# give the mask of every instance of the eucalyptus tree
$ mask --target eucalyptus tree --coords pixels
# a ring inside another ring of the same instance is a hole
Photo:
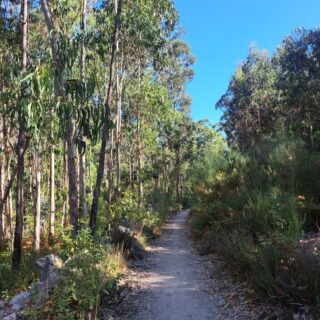
[[[24,154],[27,143],[27,135],[25,119],[20,112],[18,116],[19,130],[16,149],[17,159],[17,171],[16,194],[16,222],[14,236],[14,243],[12,261],[12,265],[16,270],[20,266],[22,254],[22,249],[24,205]],[[23,0],[21,6],[21,70],[23,75],[27,73],[28,45],[28,0]],[[20,102],[21,104],[25,103],[26,88],[21,87],[21,98]]]
[[[62,25],[55,24],[51,14],[49,4],[47,0],[41,0],[41,6],[47,26],[54,72],[54,78],[55,92],[57,103],[61,103],[63,107],[61,114],[62,120],[65,124],[65,137],[67,145],[68,171],[68,177],[69,215],[70,223],[73,228],[73,236],[76,236],[78,225],[78,191],[75,155],[74,126],[74,109],[75,101],[81,93],[78,89],[76,81],[76,88],[73,86],[74,82],[68,79],[68,74],[72,74],[72,68],[76,58],[78,45],[73,38],[67,33],[69,26],[64,25],[66,17],[64,15],[58,22]],[[66,14],[70,9],[70,3],[64,2],[58,4],[62,14]],[[62,51],[67,49],[67,52]]]
[[[237,70],[233,76],[227,91],[216,104],[216,108],[222,109],[224,112],[222,119],[222,127],[227,135],[228,142],[232,144],[237,143],[242,150],[249,150],[264,136],[271,136],[274,134],[278,119],[280,119],[281,115],[279,107],[279,93],[276,87],[277,74],[275,69],[271,62],[267,52],[260,52],[252,48],[247,59]]]
[[[278,89],[281,93],[281,103],[285,116],[284,121],[286,130],[302,138],[308,145],[311,150],[319,150],[320,144],[319,136],[320,130],[319,121],[320,94],[319,96],[320,82],[320,54],[320,29],[310,30],[302,29],[298,29],[290,36],[285,38],[272,61],[277,69],[277,85]]]
[[[87,0],[82,1],[80,25],[81,35],[80,51],[81,49],[80,56],[80,80],[82,84],[85,82],[86,72],[86,56],[87,34],[86,36],[87,30],[87,13],[88,7]],[[81,216],[84,218],[87,214],[86,194],[85,165],[85,150],[81,149],[80,148],[79,157],[79,200]],[[84,130],[80,129],[80,133],[79,135],[81,140],[83,140],[83,131]]]
[[[90,227],[94,233],[96,226],[96,220],[101,184],[104,173],[105,153],[110,125],[110,113],[112,109],[112,88],[116,82],[115,69],[121,65],[121,74],[125,73],[130,80],[129,74],[139,78],[147,64],[151,64],[158,49],[162,46],[165,41],[167,36],[174,27],[176,20],[176,14],[171,1],[157,1],[151,0],[145,1],[137,0],[135,1],[119,1],[115,9],[113,36],[111,40],[111,49],[109,65],[109,76],[104,105],[106,110],[105,121],[102,131],[101,145],[99,163],[90,219]],[[121,100],[118,104],[116,119],[118,117],[116,134],[117,156],[120,151],[120,133],[121,121],[120,117],[121,111]],[[117,163],[117,174],[120,178],[120,157],[118,156]],[[118,102],[121,97],[120,90],[118,90]],[[117,49],[118,40],[120,40],[119,51]],[[110,137],[114,134],[110,131]],[[116,61],[120,61],[117,66]],[[124,41],[130,39],[130,41]]]
[[[105,120],[102,127],[101,140],[101,144],[99,157],[99,161],[97,173],[96,183],[94,189],[91,212],[90,215],[90,227],[93,233],[95,233],[96,227],[96,220],[97,216],[101,184],[104,175],[105,159],[106,147],[108,138],[108,134],[110,127],[110,119],[109,117],[112,100],[114,81],[114,71],[116,56],[118,37],[121,25],[121,20],[122,6],[123,0],[119,0],[115,9],[116,14],[115,15],[114,28],[113,32],[112,43],[111,56],[109,64],[109,75],[108,84],[106,87],[106,91],[105,98],[103,104],[105,109],[104,114]]]

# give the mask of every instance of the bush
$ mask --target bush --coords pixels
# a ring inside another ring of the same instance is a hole
[[[303,143],[282,137],[276,139],[267,139],[244,156],[233,151],[223,151],[219,154],[207,152],[204,160],[194,166],[192,174],[194,195],[191,222],[193,233],[198,242],[202,253],[216,252],[223,256],[226,263],[236,274],[249,280],[258,293],[264,296],[281,298],[282,301],[298,303],[305,302],[319,304],[320,280],[320,266],[319,257],[307,250],[303,250],[297,244],[303,233],[303,223],[312,223],[310,218],[310,208],[319,214],[319,207],[312,202],[317,200],[318,183],[314,184],[312,192],[307,190],[307,185],[301,175],[312,175],[311,168],[315,169],[317,156],[306,158]],[[312,227],[317,228],[314,221]]]
[[[62,242],[57,250],[62,257],[67,258],[64,268],[59,269],[58,285],[45,305],[40,308],[36,307],[27,313],[29,319],[75,319],[84,319],[89,313],[94,320],[96,318],[101,299],[105,296],[109,296],[113,294],[122,272],[125,267],[125,262],[121,252],[115,250],[105,245],[104,241],[93,240],[88,229],[82,229],[79,233],[77,238],[71,241],[70,232],[66,232],[62,238]]]

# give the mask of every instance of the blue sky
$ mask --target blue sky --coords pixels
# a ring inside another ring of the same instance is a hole
[[[177,8],[180,13],[180,22],[184,27],[186,31],[184,38],[189,44],[197,60],[195,68],[196,75],[194,80],[188,87],[188,92],[193,98],[192,113],[194,120],[207,119],[214,123],[219,121],[221,113],[213,108],[216,102],[226,90],[232,74],[238,65],[246,58],[250,44],[255,43],[259,49],[267,49],[271,54],[278,47],[284,37],[296,28],[302,26],[308,28],[320,27],[320,0],[174,0]]]

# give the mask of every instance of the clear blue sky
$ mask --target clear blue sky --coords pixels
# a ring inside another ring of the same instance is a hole
[[[232,74],[239,63],[246,58],[250,44],[255,42],[259,49],[266,49],[272,53],[279,45],[284,37],[296,28],[302,26],[308,28],[320,27],[320,0],[174,0],[177,8],[180,13],[180,22],[184,27],[186,31],[184,38],[190,45],[197,60],[195,68],[196,75],[194,80],[188,87],[188,92],[193,98],[192,113],[194,120],[207,119],[214,123],[219,121],[221,113],[213,108],[216,102],[226,90]]]

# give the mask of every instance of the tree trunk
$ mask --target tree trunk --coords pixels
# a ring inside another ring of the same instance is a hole
[[[17,172],[16,195],[16,222],[14,236],[14,243],[12,261],[12,265],[13,269],[17,269],[20,267],[22,255],[23,228],[24,210],[24,186],[23,182],[24,172],[24,150],[26,142],[26,132],[24,124],[20,123],[18,138],[18,142],[16,147],[17,157]],[[27,3],[27,0],[23,1]]]
[[[142,175],[142,154],[141,135],[141,118],[140,109],[137,114],[137,169],[138,189],[138,206],[139,210],[142,206],[143,196],[143,183],[141,173]]]
[[[4,168],[5,164],[4,157],[4,153],[3,151],[5,147],[4,145],[3,128],[4,125],[3,120],[1,123],[2,127],[0,131],[0,151],[1,149],[0,158],[0,198],[3,199],[4,191],[5,172]],[[5,231],[4,222],[4,217],[3,210],[1,210],[0,213],[0,250],[1,252],[4,247],[4,243],[5,235],[4,229]],[[4,210],[4,205],[3,208]]]
[[[113,154],[114,136],[114,131],[112,130],[111,132],[110,147],[109,159],[107,160],[108,176],[108,202],[110,205],[112,201],[113,189],[113,184],[114,186],[113,179]]]
[[[87,214],[86,195],[86,183],[85,174],[86,170],[85,163],[85,151],[81,150],[79,153],[79,181],[80,203],[80,208],[81,218],[85,218]],[[84,82],[85,78],[86,68],[86,48],[85,44],[86,30],[86,20],[87,4],[87,0],[83,0],[82,6],[81,23],[81,37],[82,35],[81,44],[80,70],[81,81]],[[81,131],[81,138],[83,139],[82,129]]]
[[[11,186],[7,193],[7,196],[5,193],[5,188],[3,185],[2,196],[2,203],[0,207],[0,212],[6,213],[5,232],[5,236],[6,240],[10,239],[12,234],[12,197]],[[5,181],[9,182],[11,179],[11,174],[10,170],[11,164],[11,150],[9,145],[8,128],[6,116],[4,114],[3,119],[3,139],[4,143],[5,163]]]
[[[84,218],[87,216],[86,194],[86,189],[85,170],[85,154],[81,152],[79,154],[79,181],[80,201],[80,209],[81,217]]]
[[[122,120],[121,116],[122,98],[122,79],[124,78],[119,79],[119,75],[117,72],[116,89],[117,106],[116,125],[116,135],[115,139],[116,153],[116,186],[115,195],[116,199],[120,196],[121,190],[121,120]]]
[[[142,171],[142,155],[141,134],[141,122],[142,124],[140,106],[138,106],[137,117],[137,131],[136,135],[137,149],[137,170],[138,190],[138,209],[140,209],[142,205],[143,193],[143,184],[141,175]],[[138,75],[138,84],[139,90],[140,92],[141,84],[141,68],[139,64]]]
[[[41,170],[40,157],[40,153],[39,149],[40,149],[39,143],[37,143],[34,154],[35,180],[35,204],[34,225],[34,250],[39,252],[40,248],[40,229],[41,209],[41,180],[40,182],[41,177],[40,170]]]
[[[24,154],[26,143],[26,130],[25,123],[24,119],[20,115],[19,124],[19,128],[18,139],[16,148],[17,158],[17,172],[16,195],[16,221],[14,237],[14,243],[12,261],[12,265],[13,269],[17,269],[20,267],[22,255],[23,227],[24,203],[24,187],[23,183],[24,171]],[[28,40],[27,36],[28,30],[28,0],[23,0],[21,6],[21,19],[22,41],[21,52],[22,50],[22,72],[27,72],[27,50]]]
[[[54,237],[55,233],[55,146],[53,145],[51,146],[50,155],[50,215],[49,236],[49,241],[52,241]]]
[[[67,150],[68,173],[69,183],[68,195],[69,197],[69,220],[72,227],[72,233],[73,237],[76,237],[78,229],[78,199],[77,180],[77,176],[75,162],[75,153],[73,137],[74,135],[74,131],[73,120],[69,119],[67,122],[66,134]]]
[[[65,140],[64,139],[63,146],[63,189],[66,190],[67,190],[68,180],[68,175],[67,156],[67,144]],[[63,202],[63,207],[62,209],[63,213],[61,223],[61,227],[63,228],[66,224],[66,218],[68,210],[68,205],[69,201],[68,198],[68,194],[66,191],[66,197]]]
[[[99,157],[99,161],[96,182],[94,190],[93,197],[92,206],[90,216],[90,227],[93,234],[95,233],[96,229],[96,220],[97,216],[101,185],[104,174],[105,157],[108,134],[110,124],[109,123],[109,113],[111,105],[112,99],[113,86],[114,78],[114,69],[117,47],[118,36],[120,28],[121,18],[122,4],[122,0],[119,0],[116,19],[114,29],[112,45],[111,57],[109,71],[109,82],[108,82],[106,98],[104,102],[106,119],[103,126],[102,132],[100,152]]]
[[[176,151],[176,186],[176,203],[180,203],[181,201],[180,187],[181,183],[180,181],[181,175],[181,168],[180,153],[180,149]]]

